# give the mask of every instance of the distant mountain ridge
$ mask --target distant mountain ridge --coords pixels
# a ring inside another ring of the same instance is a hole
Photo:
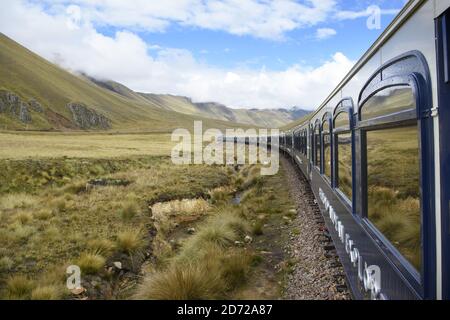
[[[190,98],[181,96],[141,93],[136,92],[117,82],[100,80],[81,74],[73,74],[46,60],[0,33],[0,114],[0,129],[13,130],[104,130],[127,131],[169,132],[177,128],[191,128],[194,120],[203,120],[205,126],[219,129],[241,127],[266,127],[271,128],[280,127],[295,120],[304,111],[296,109],[257,110],[232,109],[220,104],[211,102],[201,103],[194,103]]]
[[[311,112],[298,107],[271,109],[238,109],[230,108],[222,104],[214,102],[194,102],[190,97],[167,94],[159,94],[135,92],[123,85],[113,81],[105,81],[96,79],[85,75],[88,79],[101,87],[132,99],[139,99],[142,97],[147,100],[163,109],[178,112],[185,114],[203,116],[208,118],[270,128],[276,128],[281,127],[301,118]]]

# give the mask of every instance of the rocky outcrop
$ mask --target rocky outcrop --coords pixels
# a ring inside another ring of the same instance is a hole
[[[44,110],[42,106],[39,102],[34,99],[30,99],[29,102],[29,104],[32,110],[39,113],[43,113],[44,111]]]
[[[70,103],[66,106],[71,112],[74,123],[81,129],[107,129],[111,128],[111,121],[106,117],[97,113],[93,110],[89,109],[88,107],[83,104],[79,103]]]
[[[0,113],[6,113],[18,119],[24,123],[30,123],[32,119],[30,112],[30,106],[25,102],[21,100],[19,96],[14,93],[8,91],[2,90],[0,92]]]

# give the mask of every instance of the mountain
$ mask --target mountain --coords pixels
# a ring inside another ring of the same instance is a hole
[[[245,127],[245,125],[183,114],[158,105],[124,87],[112,82],[108,84],[115,87],[104,88],[104,83],[94,82],[84,76],[75,75],[47,61],[0,33],[0,129],[15,130],[105,130],[135,132],[170,132],[177,128],[192,128],[194,120],[203,120],[205,127],[212,127],[220,129],[238,127]]]
[[[273,128],[278,128],[298,119],[310,113],[310,112],[297,107],[286,109],[282,108],[278,109],[234,109],[218,103],[212,102],[193,102],[191,98],[182,96],[154,94],[148,93],[139,93],[135,92],[121,84],[113,81],[104,81],[86,76],[91,81],[102,87],[129,98],[136,99],[144,98],[153,104],[158,106],[162,109],[178,112],[189,115],[201,116],[213,119],[262,127]]]
[[[4,35],[0,33],[0,129],[15,130],[105,130],[125,131],[170,132],[176,128],[191,128],[194,120],[203,120],[205,127],[213,127],[218,129],[255,126],[262,127],[277,127],[287,124],[296,118],[298,110],[256,110],[234,109],[215,103],[193,103],[191,98],[169,95],[138,93],[117,82],[100,80],[82,74],[78,75],[69,72],[45,60]]]

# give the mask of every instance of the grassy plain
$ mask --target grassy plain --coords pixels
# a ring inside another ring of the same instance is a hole
[[[247,166],[173,166],[169,156],[172,145],[169,135],[145,134],[130,134],[118,135],[96,134],[18,133],[7,132],[0,135],[0,297],[7,299],[112,299],[135,298],[143,299],[216,298],[251,297],[255,298],[278,297],[280,275],[275,279],[262,283],[258,281],[274,265],[263,262],[267,259],[260,252],[269,250],[274,236],[282,237],[272,229],[286,222],[286,217],[292,208],[282,181],[282,174],[274,177],[260,177],[258,168]],[[70,265],[78,265],[82,271],[83,292],[72,292],[66,289],[66,268]],[[237,193],[242,200],[238,205],[233,200]],[[213,278],[204,278],[207,273]]]
[[[13,132],[0,132],[0,159],[21,159],[32,158],[36,159],[41,158],[58,158],[62,157],[75,158],[117,158],[143,155],[160,156],[169,156],[174,143],[170,143],[170,134],[118,134],[96,133],[58,133],[26,132],[18,134]]]

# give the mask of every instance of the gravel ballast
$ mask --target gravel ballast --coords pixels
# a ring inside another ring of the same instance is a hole
[[[291,161],[281,156],[281,162],[286,174],[286,182],[290,190],[291,196],[297,207],[297,216],[293,223],[290,235],[290,241],[285,249],[291,260],[295,262],[293,272],[289,274],[284,291],[284,299],[293,300],[350,300],[351,296],[346,284],[344,271],[334,250],[333,244],[326,235],[326,229],[325,224],[308,183],[302,174]]]

